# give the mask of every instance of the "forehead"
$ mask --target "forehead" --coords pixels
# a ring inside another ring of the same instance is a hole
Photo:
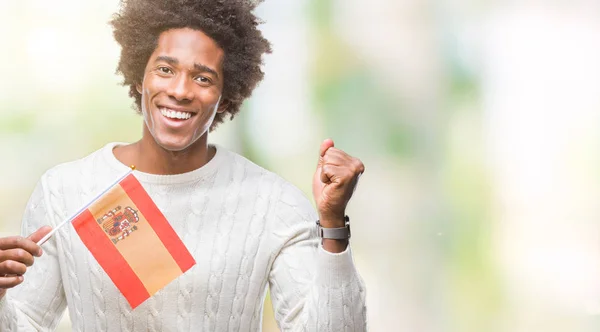
[[[150,59],[150,61],[159,56],[169,56],[177,59],[182,66],[193,68],[194,63],[208,66],[220,72],[222,68],[222,63],[224,56],[224,52],[213,39],[208,36],[201,31],[188,28],[180,28],[165,31],[159,35],[157,46]]]

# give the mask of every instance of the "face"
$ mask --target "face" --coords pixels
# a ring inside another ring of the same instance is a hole
[[[225,111],[220,105],[223,82],[222,64],[224,56],[223,50],[209,37],[200,31],[186,28],[165,31],[159,36],[158,45],[147,63],[142,84],[137,87],[142,96],[141,107],[145,123],[144,139],[152,139],[161,147],[169,151],[182,151],[188,149],[202,137],[206,140],[207,134],[217,112]]]

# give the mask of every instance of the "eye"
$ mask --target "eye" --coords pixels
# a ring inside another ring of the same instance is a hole
[[[157,69],[160,73],[167,74],[172,74],[172,70],[170,68],[162,66],[158,67]]]
[[[199,76],[195,78],[196,81],[203,84],[210,84],[211,82],[212,81],[208,78],[204,76]]]

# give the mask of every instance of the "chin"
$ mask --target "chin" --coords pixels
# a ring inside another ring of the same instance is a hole
[[[179,152],[184,150],[188,148],[193,145],[193,141],[185,140],[163,139],[155,137],[155,142],[162,148],[168,151],[175,152]]]

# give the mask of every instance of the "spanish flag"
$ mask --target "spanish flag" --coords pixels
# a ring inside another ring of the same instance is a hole
[[[132,307],[135,308],[151,296],[195,265],[195,261],[171,226],[133,174],[130,172],[93,202],[73,219],[73,225],[80,238]]]

